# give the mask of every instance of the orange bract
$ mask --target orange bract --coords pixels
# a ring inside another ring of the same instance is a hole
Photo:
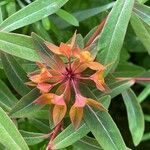
[[[33,102],[39,104],[46,104],[53,105],[53,114],[52,112],[54,124],[57,125],[65,116],[67,110],[67,106],[71,99],[74,103],[70,110],[70,117],[71,121],[75,128],[79,127],[80,123],[82,120],[84,107],[87,105],[94,107],[102,111],[106,111],[102,104],[90,98],[82,96],[79,87],[80,81],[84,82],[86,80],[91,80],[95,82],[96,86],[100,91],[104,92],[108,90],[108,88],[105,83],[103,73],[106,67],[99,63],[94,61],[94,58],[91,53],[89,47],[82,49],[80,49],[76,43],[76,31],[69,43],[61,43],[59,47],[51,43],[45,42],[46,45],[49,50],[55,54],[53,58],[54,62],[52,66],[45,64],[37,63],[40,71],[32,72],[34,73],[29,74],[29,79],[32,81],[27,83],[29,85],[36,86],[43,94]],[[83,72],[87,69],[91,69],[94,75],[88,75]],[[75,101],[71,96],[71,91],[73,91],[75,95]],[[61,56],[66,57],[66,59],[61,60]],[[46,61],[51,62],[46,59]]]

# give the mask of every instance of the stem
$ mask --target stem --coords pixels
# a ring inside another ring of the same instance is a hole
[[[51,135],[50,140],[46,149],[47,150],[52,150],[52,142],[57,135],[58,133],[62,128],[62,122],[61,122],[59,123],[58,123],[56,127],[54,129],[50,134]]]
[[[94,40],[101,31],[103,27],[105,24],[107,17],[107,15],[102,21],[102,23],[101,21],[96,30],[88,41],[85,46],[86,47],[90,46]]]
[[[133,78],[135,77],[118,77],[115,79],[120,80],[131,80],[144,81],[150,81],[150,78],[146,78],[142,77],[141,78],[139,77],[135,78],[137,77]]]
[[[75,83],[72,79],[72,83],[75,93],[75,94],[79,94],[80,92],[76,87]]]

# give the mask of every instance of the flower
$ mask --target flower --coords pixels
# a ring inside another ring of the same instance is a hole
[[[85,97],[80,94],[77,93],[76,96],[75,102],[73,106],[71,107],[70,112],[70,116],[72,124],[77,128],[78,128],[82,119],[83,115],[83,108],[86,106],[84,105],[88,105],[99,109],[102,111],[107,111],[103,106],[102,104],[92,99],[88,98]]]
[[[79,127],[81,121],[83,116],[83,108],[87,105],[94,107],[102,111],[106,111],[106,110],[101,103],[88,97],[84,97],[81,93],[79,87],[80,82],[85,82],[87,80],[91,80],[96,86],[100,91],[104,92],[108,91],[109,88],[106,86],[103,75],[106,67],[99,63],[94,60],[95,58],[90,51],[90,46],[86,47],[87,48],[81,49],[76,43],[76,32],[75,32],[70,42],[71,43],[61,43],[59,47],[51,43],[47,42],[44,43],[48,49],[49,53],[53,53],[53,56],[51,60],[46,62],[52,62],[52,65],[43,64],[41,63],[37,63],[39,70],[29,74],[29,78],[31,81],[27,83],[28,85],[35,86],[41,91],[42,95],[33,102],[39,104],[47,104],[53,106],[53,120],[55,125],[61,122],[65,115],[67,111],[68,106],[73,103],[69,112],[71,121],[75,128]],[[91,70],[91,75],[86,74],[86,70]],[[76,99],[71,98],[71,93],[74,93]]]

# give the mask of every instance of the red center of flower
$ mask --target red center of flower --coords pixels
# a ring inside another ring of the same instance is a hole
[[[67,68],[66,66],[66,72],[64,74],[66,80],[75,80],[76,79],[76,75],[70,66],[70,68]]]

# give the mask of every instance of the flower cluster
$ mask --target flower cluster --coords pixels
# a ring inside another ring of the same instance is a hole
[[[59,47],[51,43],[45,42],[45,44],[50,51],[54,54],[53,61],[51,68],[44,64],[38,62],[37,64],[40,70],[33,72],[28,75],[31,82],[27,83],[32,86],[36,86],[41,92],[41,96],[34,101],[34,103],[41,104],[49,104],[53,106],[52,114],[54,123],[56,125],[63,119],[66,114],[67,110],[71,104],[71,107],[69,111],[70,117],[72,123],[76,128],[79,127],[81,121],[83,116],[83,108],[87,105],[100,109],[102,111],[106,110],[102,105],[102,104],[90,98],[83,96],[79,90],[79,86],[80,82],[84,83],[88,80],[94,82],[96,86],[100,91],[104,92],[108,90],[108,88],[105,83],[103,73],[104,75],[105,66],[93,60],[95,59],[90,52],[90,48],[89,46],[83,49],[79,48],[79,47],[76,43],[76,32],[71,39],[70,43],[61,43]],[[86,70],[91,70],[91,75],[86,74]]]

